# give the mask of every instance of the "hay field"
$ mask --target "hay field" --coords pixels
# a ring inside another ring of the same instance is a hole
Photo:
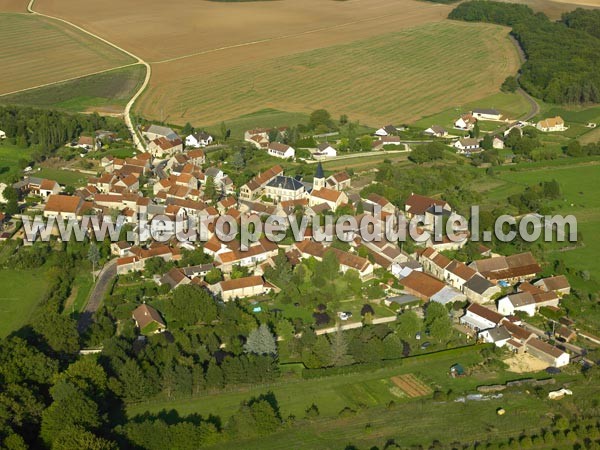
[[[0,13],[0,62],[0,94],[12,92],[18,90],[89,74],[134,62],[132,58],[99,41],[63,24],[45,18],[24,14]]]
[[[317,108],[326,108],[335,116],[343,113],[373,127],[384,122],[408,122],[453,106],[459,99],[463,104],[495,93],[506,76],[517,72],[519,56],[508,38],[508,29],[493,25],[443,21],[348,43],[291,55],[247,61],[229,68],[245,50],[236,49],[219,52],[220,57],[229,61],[224,69],[219,63],[206,66],[195,64],[207,62],[206,58],[154,65],[150,87],[135,108],[146,116],[176,123],[212,124],[266,108],[292,112],[309,112]]]

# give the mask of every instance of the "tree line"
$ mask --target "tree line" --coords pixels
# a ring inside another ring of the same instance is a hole
[[[92,135],[97,130],[109,130],[117,133],[120,138],[128,138],[129,134],[124,122],[119,119],[101,116],[97,113],[89,114],[73,114],[57,111],[14,106],[0,106],[0,129],[6,133],[8,142],[21,148],[35,147],[34,160],[41,160],[51,155],[54,151],[68,142],[79,137],[83,132]]]
[[[512,27],[512,34],[517,40],[528,58],[521,68],[520,84],[530,94],[551,103],[595,103],[600,101],[600,40],[597,35],[597,13],[592,15],[590,20],[582,20],[589,12],[575,11],[564,16],[562,21],[554,22],[542,13],[534,13],[532,9],[525,5],[490,1],[475,0],[459,4],[449,15],[449,19],[477,22],[488,22]]]

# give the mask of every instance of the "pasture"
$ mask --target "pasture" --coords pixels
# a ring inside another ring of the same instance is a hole
[[[21,172],[19,168],[19,161],[22,159],[29,160],[33,149],[27,148],[21,148],[4,141],[0,141],[0,182],[5,182],[11,179],[15,176],[21,175]]]
[[[596,237],[600,224],[600,189],[598,183],[600,176],[600,165],[596,159],[579,163],[575,161],[561,160],[530,165],[522,164],[517,171],[507,170],[509,167],[502,168],[495,177],[496,185],[484,193],[486,200],[492,204],[497,200],[504,199],[511,195],[522,191],[526,186],[545,181],[557,180],[561,188],[561,198],[551,203],[554,208],[554,214],[568,215],[572,214],[578,219],[578,230],[582,233],[585,245],[570,250],[562,249],[562,247],[570,247],[569,243],[554,245],[546,252],[547,260],[560,259],[564,261],[567,266],[580,270],[588,270],[594,279],[600,280],[600,270],[597,264],[597,256],[600,251],[600,243]]]
[[[25,14],[0,13],[0,40],[3,44],[0,48],[0,95],[19,90],[90,74],[134,62],[129,56],[73,28],[56,21]]]
[[[0,97],[0,103],[37,107],[57,109],[72,112],[84,112],[95,111],[109,113],[121,113],[129,100],[139,87],[144,78],[145,70],[141,64],[127,67],[65,82],[26,91],[11,95]]]

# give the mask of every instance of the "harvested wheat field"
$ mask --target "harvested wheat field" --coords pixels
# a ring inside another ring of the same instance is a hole
[[[132,58],[117,50],[64,24],[48,19],[25,14],[0,13],[0,40],[3,44],[0,49],[0,94],[2,94],[85,75],[135,62]]]
[[[391,381],[405,393],[410,397],[413,398],[424,396],[432,393],[432,389],[417,378],[412,374],[405,374],[407,375],[396,376],[391,378]]]
[[[27,9],[28,0],[0,0],[0,13],[5,12],[21,12],[25,13]]]
[[[355,34],[357,39],[445,18],[452,7],[407,0],[351,0],[342,2],[325,0],[286,0],[267,2],[217,2],[194,0],[180,0],[176,4],[159,0],[104,0],[100,2],[83,2],[79,0],[36,0],[35,9],[39,12],[66,19],[115,43],[150,62],[155,62],[235,45],[251,45],[246,49],[250,60],[254,51],[254,46],[273,39],[282,40],[281,45],[288,54],[298,51],[299,41],[292,44],[286,43],[286,37],[302,35],[307,41],[308,46],[316,44],[322,47],[341,42],[347,42],[346,37]],[[198,65],[213,65],[212,57],[203,57]],[[310,35],[317,35],[316,40]]]
[[[373,126],[383,122],[408,122],[453,106],[458,102],[467,103],[495,93],[507,75],[515,74],[519,64],[516,50],[508,38],[508,29],[493,25],[443,21],[353,42],[286,56],[271,56],[266,50],[281,43],[264,44],[258,57],[248,59],[247,49],[230,49],[208,56],[154,65],[150,87],[135,108],[146,116],[178,123],[212,124],[266,108],[292,112],[309,112],[318,108],[327,108],[333,115],[347,114],[354,120]]]

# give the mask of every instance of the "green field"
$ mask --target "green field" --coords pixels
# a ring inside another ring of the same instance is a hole
[[[152,87],[142,98],[136,109],[146,115],[159,117],[161,110],[168,111],[170,121],[175,122],[181,117],[202,124],[241,116],[250,112],[272,108],[277,110],[309,113],[316,108],[326,108],[336,117],[345,113],[352,119],[373,126],[379,126],[383,123],[409,122],[456,104],[457,100],[467,103],[496,93],[507,75],[515,74],[518,66],[518,54],[508,38],[508,29],[494,25],[472,24],[444,21],[350,43],[247,64],[235,70],[218,70],[199,78],[192,73],[175,81],[162,80],[157,76]]]
[[[129,406],[127,411],[130,417],[148,412],[155,413],[164,409],[169,410],[173,409],[182,415],[196,413],[205,415],[210,413],[218,415],[225,420],[236,411],[241,401],[270,391],[274,393],[279,403],[282,416],[294,415],[302,418],[306,409],[313,403],[317,405],[322,417],[334,417],[345,407],[358,408],[362,405],[370,407],[386,405],[390,401],[410,401],[396,397],[390,391],[391,385],[389,378],[396,375],[412,373],[431,387],[442,386],[451,388],[458,392],[469,390],[491,379],[516,378],[513,373],[481,373],[476,376],[457,379],[450,378],[447,373],[451,365],[459,362],[465,366],[470,366],[480,362],[479,347],[466,347],[436,354],[431,354],[405,359],[396,367],[338,376],[334,376],[310,380],[297,379],[265,386],[251,387],[232,392],[205,395],[197,398],[171,401],[157,401]]]
[[[513,119],[517,119],[525,114],[529,112],[530,106],[526,99],[521,95],[517,93],[499,93],[474,101],[465,103],[459,102],[461,98],[456,98],[457,103],[450,108],[430,116],[424,117],[416,122],[415,125],[425,129],[433,125],[437,125],[445,127],[451,135],[455,131],[459,134],[464,134],[461,130],[453,130],[454,122],[463,114],[471,111],[475,108],[493,108],[498,110],[507,117]],[[501,125],[500,123],[482,121],[481,126],[482,130],[491,131]]]
[[[234,138],[242,139],[246,130],[257,128],[269,128],[285,126],[294,126],[298,124],[307,124],[309,119],[308,114],[300,113],[290,113],[273,109],[265,109],[253,113],[240,116],[240,117],[225,121],[226,127],[231,130],[231,136]],[[219,135],[221,134],[221,122],[207,127],[207,131]]]
[[[549,418],[544,416],[553,408],[549,402],[524,393],[508,394],[505,399],[483,402],[455,403],[451,401],[442,403],[399,397],[392,392],[391,376],[412,374],[433,389],[451,390],[456,393],[473,392],[477,385],[501,383],[508,380],[519,379],[520,375],[489,369],[478,369],[470,376],[454,379],[448,375],[449,367],[457,362],[466,367],[473,367],[481,361],[480,345],[404,359],[399,366],[365,372],[307,380],[293,379],[267,386],[251,387],[232,392],[208,395],[188,400],[162,401],[128,406],[129,418],[148,412],[155,414],[161,411],[176,412],[180,415],[199,414],[204,415],[215,414],[225,422],[244,400],[271,392],[277,400],[282,417],[294,416],[299,423],[266,438],[242,443],[242,448],[295,448],[343,448],[350,443],[359,444],[379,439],[384,443],[387,438],[400,438],[403,445],[422,444],[425,435],[428,442],[437,439],[449,442],[468,434],[471,439],[498,437],[527,430],[536,430],[549,423]],[[314,403],[319,408],[319,418],[313,421],[304,420],[306,409]],[[339,418],[339,412],[346,407],[359,412],[355,416]],[[503,407],[510,412],[501,419],[495,414],[498,407]],[[397,405],[393,408],[386,408],[391,400]],[[371,432],[365,433],[366,424],[370,424]],[[533,377],[545,377],[545,373],[541,373]]]
[[[19,270],[4,268],[0,270],[0,285],[2,288],[2,293],[0,293],[0,337],[3,337],[27,323],[31,314],[43,296],[46,290],[47,283],[45,279],[45,272],[43,269],[31,270]]]
[[[561,187],[561,199],[552,202],[554,213],[563,215],[572,214],[578,219],[578,230],[582,232],[585,245],[569,251],[560,251],[558,246],[546,255],[551,259],[562,259],[568,267],[572,267],[579,270],[588,270],[595,279],[600,280],[600,269],[597,264],[597,256],[600,251],[600,241],[596,238],[600,228],[600,186],[597,182],[600,178],[600,165],[597,158],[578,162],[570,159],[519,165],[519,170],[513,172],[509,167],[505,167],[498,171],[494,180],[495,184],[483,194],[487,203],[491,205],[495,202],[506,198],[510,195],[520,192],[528,185],[532,185],[544,181],[557,180]],[[566,242],[563,246],[570,245]]]
[[[18,166],[19,160],[24,159],[29,160],[33,149],[24,149],[11,144],[5,141],[0,141],[0,181],[4,181],[8,180],[14,176],[19,176],[21,173]]]
[[[113,112],[120,112],[143,81],[145,74],[145,68],[141,65],[132,66],[53,85],[30,90],[0,98],[1,103],[65,110],[69,112],[84,112],[95,110]]]
[[[79,172],[67,170],[44,167],[42,167],[41,170],[35,172],[35,176],[51,179],[56,181],[62,185],[68,185],[78,187],[85,185],[87,182],[87,180],[91,175]]]
[[[0,13],[0,40],[3,44],[0,48],[0,81],[0,94],[6,93],[81,76],[121,66],[135,62],[132,58],[100,41],[60,22],[33,15]]]

